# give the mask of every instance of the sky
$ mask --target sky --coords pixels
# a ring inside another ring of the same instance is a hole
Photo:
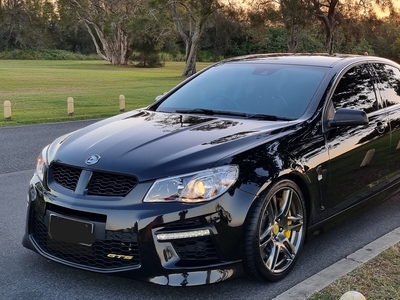
[[[386,11],[382,11],[379,7],[376,7],[376,9],[378,16],[383,17],[389,15],[389,11],[387,8]],[[393,2],[396,8],[400,8],[400,0],[393,0]]]

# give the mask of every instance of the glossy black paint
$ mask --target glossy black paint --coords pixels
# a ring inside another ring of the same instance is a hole
[[[90,177],[93,171],[134,176],[138,183],[128,195],[108,197],[89,195],[84,188],[72,191],[53,181],[51,171],[46,171],[43,183],[35,174],[30,181],[27,220],[23,245],[50,259],[81,269],[133,277],[163,285],[186,286],[219,282],[242,275],[243,240],[248,214],[254,204],[268,189],[270,185],[284,178],[290,179],[298,185],[306,199],[308,235],[321,227],[338,214],[372,199],[383,199],[399,189],[400,91],[400,66],[390,61],[374,57],[356,56],[311,56],[307,55],[269,56],[258,55],[224,61],[208,69],[225,65],[252,64],[291,65],[324,69],[324,76],[301,117],[287,121],[283,119],[275,121],[204,113],[178,113],[161,110],[163,102],[188,83],[207,75],[207,69],[190,78],[147,108],[129,112],[104,120],[58,139],[51,144],[48,151],[49,170],[56,164],[82,169]],[[137,263],[124,265],[123,258],[114,258],[122,261],[121,266],[107,268],[69,260],[50,246],[46,239],[35,238],[33,232],[46,227],[52,213],[88,221],[94,224],[96,241],[107,240],[107,235],[120,234],[133,235],[125,247],[137,247]],[[239,165],[239,178],[230,190],[218,198],[208,202],[192,204],[176,203],[143,203],[144,197],[156,179],[197,171],[227,164]],[[202,257],[182,259],[193,246],[157,240],[156,233],[207,228],[213,233],[210,238],[194,245],[199,254],[207,247],[207,260]],[[86,165],[85,160],[95,153],[102,158],[93,166]],[[343,90],[341,85],[344,80],[349,89]],[[294,85],[297,90],[303,87]]]

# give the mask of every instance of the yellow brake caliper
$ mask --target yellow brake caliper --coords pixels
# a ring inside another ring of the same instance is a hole
[[[286,237],[288,240],[291,236],[292,231],[289,228],[287,231],[286,229],[283,233]],[[279,198],[277,199],[280,207],[282,207],[283,203],[283,199],[281,198]],[[292,225],[292,221],[288,220],[287,225],[290,226]],[[291,216],[291,212],[289,209],[288,216],[289,217]]]
[[[291,236],[292,231],[289,229],[284,231],[284,234],[288,240]],[[292,221],[288,220],[288,222],[287,223],[289,227],[292,225]],[[288,216],[289,217],[291,216],[291,212],[289,209]]]

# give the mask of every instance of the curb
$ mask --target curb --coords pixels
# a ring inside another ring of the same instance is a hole
[[[365,246],[362,249],[358,250],[314,275],[294,286],[288,290],[274,298],[271,300],[285,300],[289,299],[304,300],[321,290],[343,276],[352,271],[366,262],[372,259],[382,252],[399,242],[400,242],[400,226],[398,228],[390,232]]]

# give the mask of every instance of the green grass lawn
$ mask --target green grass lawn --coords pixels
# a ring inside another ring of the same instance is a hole
[[[2,114],[0,121],[0,127],[37,123],[108,117],[119,113],[119,95],[123,94],[126,99],[126,110],[145,106],[153,102],[155,97],[169,90],[185,78],[181,76],[184,66],[183,62],[167,62],[165,67],[148,69],[123,66],[112,66],[104,61],[75,61],[17,60],[0,60],[0,99]],[[11,121],[6,121],[3,114],[4,110],[3,105],[6,100],[11,101],[12,113]],[[67,116],[67,101],[68,97],[73,97],[75,104],[75,112],[73,116]],[[197,63],[197,70],[206,67],[210,63]]]
[[[341,278],[322,290],[309,297],[308,300],[339,300],[341,296],[348,291],[357,291],[361,293],[369,300],[391,300],[400,299],[400,242],[385,251],[373,259]]]

